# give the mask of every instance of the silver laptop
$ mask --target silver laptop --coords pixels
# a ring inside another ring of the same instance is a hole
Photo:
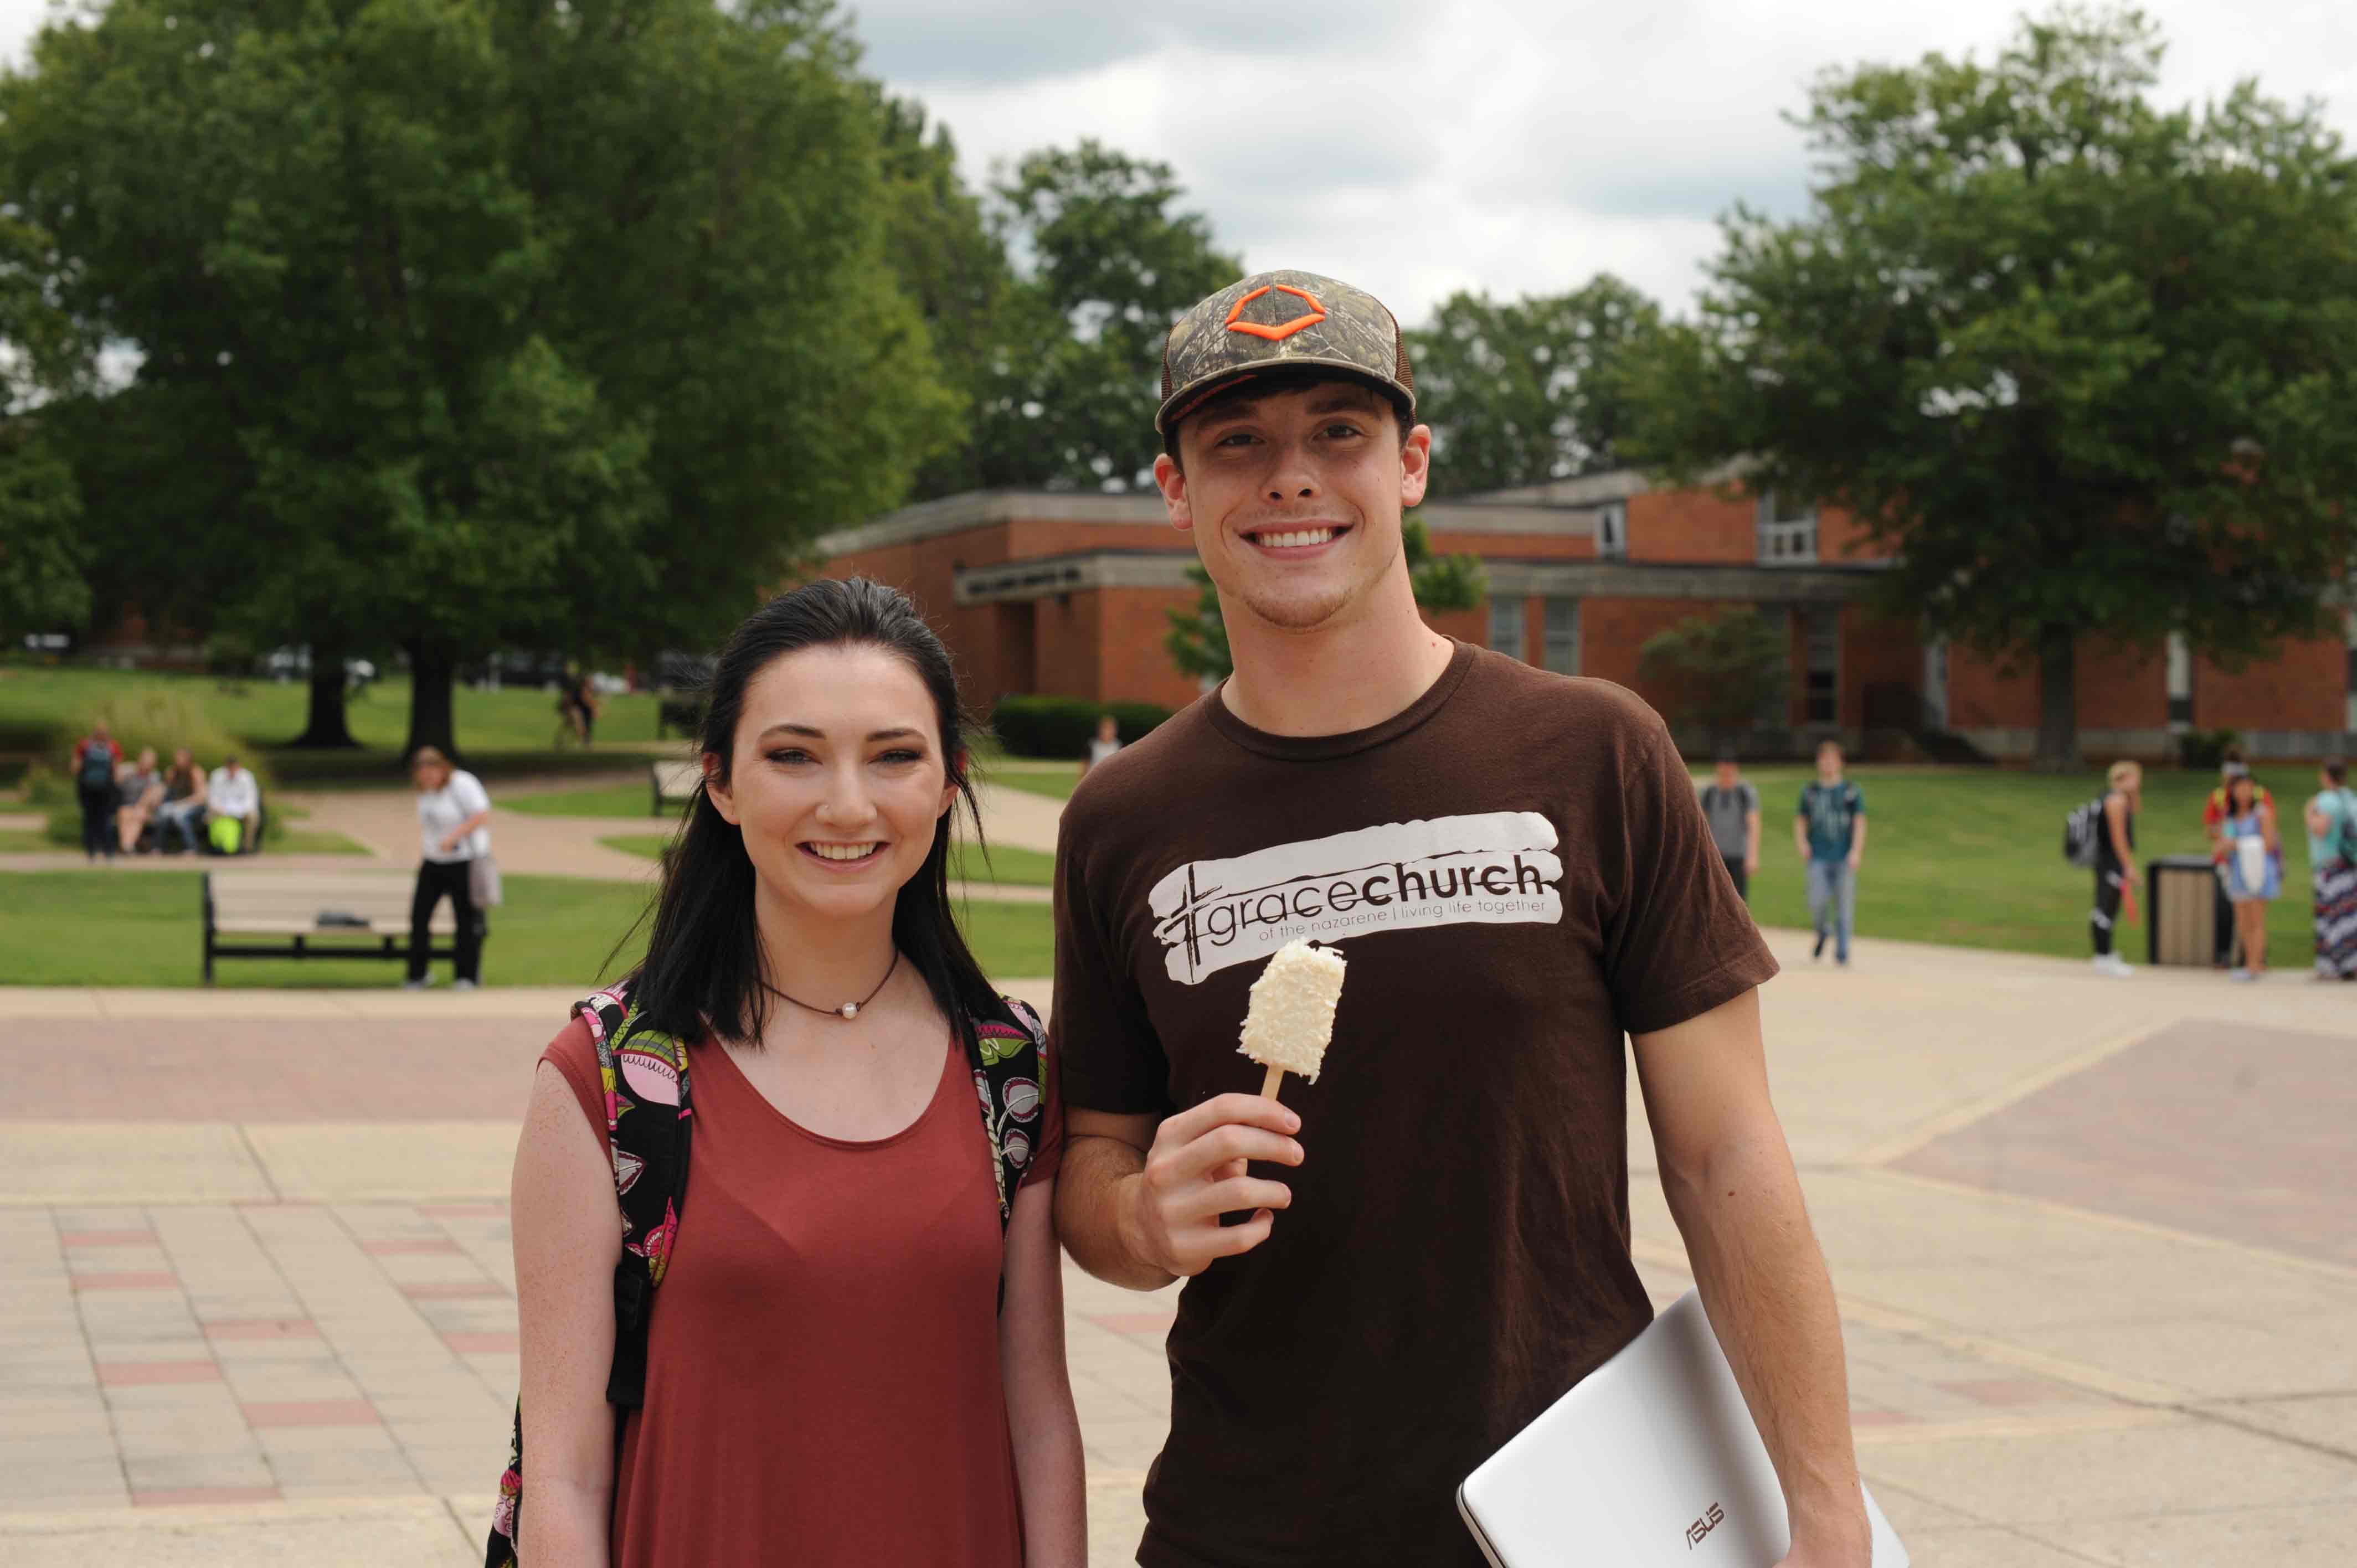
[[[1561,1568],[1594,1564],[1625,1568],[1770,1568],[1790,1548],[1789,1523],[1778,1478],[1696,1294],[1688,1292],[1628,1346],[1566,1393],[1466,1479],[1458,1493],[1459,1510],[1489,1561],[1498,1568]],[[1909,1555],[1870,1495],[1866,1496],[1875,1568],[1908,1568]]]

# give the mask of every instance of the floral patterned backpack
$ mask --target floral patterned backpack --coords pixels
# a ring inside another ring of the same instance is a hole
[[[643,1404],[650,1315],[654,1292],[662,1281],[683,1202],[693,1123],[686,1052],[681,1041],[641,1026],[624,983],[592,994],[573,1007],[588,1024],[598,1061],[616,1192],[623,1220],[623,1251],[614,1277],[616,1331],[607,1397],[621,1414]],[[1034,1153],[1046,1082],[1045,1032],[1036,1012],[1017,999],[1002,997],[994,1014],[974,1015],[968,1053],[986,1136],[992,1146],[1002,1232],[1011,1219],[1013,1197]],[[508,1466],[502,1477],[487,1547],[486,1568],[518,1568],[517,1536],[523,1481],[520,1400]]]

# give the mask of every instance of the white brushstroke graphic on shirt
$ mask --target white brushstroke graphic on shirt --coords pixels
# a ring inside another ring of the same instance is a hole
[[[1168,973],[1178,983],[1192,984],[1228,967],[1265,958],[1297,937],[1335,941],[1370,932],[1466,924],[1559,923],[1562,915],[1557,832],[1548,818],[1534,812],[1494,812],[1390,823],[1270,847],[1227,859],[1191,862],[1167,875],[1148,894],[1157,936],[1165,945]]]

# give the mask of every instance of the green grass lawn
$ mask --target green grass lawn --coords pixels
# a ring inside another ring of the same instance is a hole
[[[1860,935],[2065,956],[2087,955],[2093,874],[2071,865],[2061,856],[2061,830],[2067,812],[2103,789],[2100,774],[2050,776],[2007,769],[1867,768],[1851,771],[1865,795],[1870,829],[1857,897]],[[1762,865],[1751,886],[1751,908],[1762,925],[1807,926],[1804,873],[1791,835],[1800,789],[1814,770],[1797,766],[1745,769],[1762,796]],[[2269,906],[2269,967],[2305,969],[2314,956],[2305,837],[2297,813],[2314,789],[2312,768],[2286,766],[2264,769],[2261,779],[2277,795],[2286,850],[2285,895]],[[2151,855],[2207,853],[2200,813],[2216,776],[2208,772],[2155,768],[2146,774],[2143,809],[2136,825],[2139,870]],[[2142,920],[2122,928],[2120,950],[2134,963],[2145,961],[2147,933]]]
[[[994,846],[985,854],[961,841],[950,865],[952,880],[1017,886],[1047,887],[1053,886],[1055,860],[1052,854],[1010,846]],[[650,833],[605,836],[597,842],[608,847],[651,860],[658,859],[670,841],[668,834]]]
[[[1079,763],[1026,761],[986,765],[980,771],[985,781],[1057,800],[1069,800],[1080,780]]]
[[[121,874],[73,871],[0,875],[0,985],[194,986],[202,983],[199,875],[193,872]],[[507,904],[492,913],[483,963],[486,984],[591,986],[611,976],[605,961],[644,908],[647,892],[637,885],[513,875],[504,879]],[[1052,958],[1051,913],[1046,906],[974,903],[963,914],[969,940],[987,973],[1010,978],[1047,975]],[[240,987],[388,987],[399,984],[404,966],[383,960],[221,960],[217,961],[217,984]],[[634,962],[642,945],[635,937],[616,960],[620,968]],[[436,979],[447,979],[447,961],[436,965]]]
[[[630,781],[538,792],[500,799],[497,803],[499,809],[535,816],[558,817],[640,817],[655,820],[651,811],[652,793],[650,781],[642,777]]]
[[[278,783],[314,786],[348,779],[373,782],[398,776],[398,754],[407,734],[410,686],[406,676],[392,673],[353,696],[348,705],[349,725],[361,751],[296,753],[285,746],[306,724],[308,688],[299,682],[225,681],[211,675],[0,664],[0,753],[49,754],[71,741],[100,705],[145,693],[187,702],[214,730],[263,755]],[[614,768],[617,758],[572,747],[558,749],[554,693],[535,689],[480,691],[460,684],[453,696],[457,739],[470,766],[485,773]],[[651,745],[659,700],[650,693],[607,697],[595,732],[599,745]],[[199,757],[210,768],[221,758]]]

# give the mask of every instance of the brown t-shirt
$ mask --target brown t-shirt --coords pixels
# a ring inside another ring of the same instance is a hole
[[[1253,731],[1210,695],[1092,771],[1062,818],[1053,1038],[1069,1104],[1109,1112],[1164,1114],[1224,1091],[1256,1092],[1263,1070],[1236,1051],[1249,986],[1270,952],[1295,937],[1338,943],[1350,968],[1319,1080],[1286,1079],[1282,1097],[1302,1115],[1303,1166],[1271,1170],[1295,1195],[1266,1243],[1187,1283],[1171,1335],[1172,1429],[1146,1487],[1147,1568],[1481,1563],[1452,1503],[1463,1476],[1651,1319],[1629,1252],[1623,1033],[1667,1028],[1754,988],[1776,971],[1713,844],[1688,776],[1661,721],[1632,693],[1461,645],[1436,685],[1391,721],[1352,734],[1298,739]]]
[[[651,1313],[645,1406],[624,1423],[610,1535],[613,1568],[781,1563],[835,1568],[916,1563],[1020,1568],[1023,1539],[998,1350],[997,1297],[1002,1246],[992,1154],[963,1051],[948,1042],[936,1094],[913,1124],[886,1140],[850,1143],[802,1129],[762,1097],[721,1047],[696,1042],[688,1048],[696,1123],[677,1239]],[[588,1025],[577,1019],[546,1048],[603,1143],[604,1112]],[[1051,1179],[1062,1155],[1061,1114],[1051,1073],[1038,1151],[1024,1182]]]

